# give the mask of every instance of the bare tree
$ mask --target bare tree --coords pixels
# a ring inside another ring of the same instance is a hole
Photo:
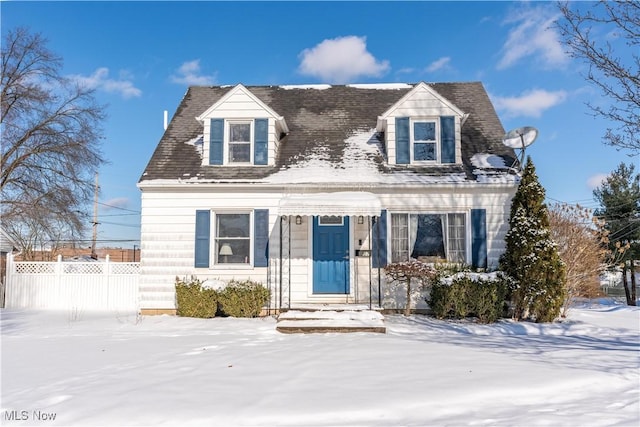
[[[25,27],[7,32],[3,41],[1,58],[0,129],[2,141],[0,168],[0,194],[2,198],[1,212],[4,224],[16,241],[28,240],[27,235],[41,234],[42,230],[49,230],[48,235],[59,235],[59,230],[68,230],[69,239],[81,235],[86,223],[85,210],[93,191],[92,178],[99,165],[104,162],[100,149],[101,122],[105,118],[104,107],[96,103],[91,90],[61,75],[62,60],[46,48],[46,39],[39,34],[30,33]]]
[[[423,288],[431,283],[431,281],[436,275],[436,270],[431,266],[415,259],[411,259],[408,261],[404,261],[388,264],[384,269],[386,276],[393,282],[404,283],[406,287],[406,302],[404,312],[404,316],[409,316],[411,312],[412,285],[412,281],[416,280],[418,285]]]
[[[580,206],[563,203],[552,205],[549,210],[549,218],[552,238],[556,242],[560,256],[565,266],[566,277],[565,288],[566,294],[561,315],[566,316],[568,310],[577,297],[594,298],[600,294],[600,275],[607,269],[615,267],[622,262],[624,253],[629,247],[616,242],[610,249],[609,244],[608,231],[603,220],[593,216],[593,212],[589,209]]]
[[[635,270],[636,264],[635,260],[640,259],[640,174],[635,173],[635,166],[631,164],[620,163],[617,169],[610,174],[593,193],[595,200],[602,206],[596,210],[595,214],[605,222],[605,226],[608,231],[609,247],[613,250],[621,245],[629,248],[624,252],[622,268],[622,280],[628,305],[636,305],[637,291]],[[628,274],[630,275],[631,285],[627,282]]]
[[[637,153],[640,149],[640,1],[624,1],[574,2],[560,2],[559,7],[564,19],[558,20],[558,27],[571,56],[588,64],[588,71],[584,76],[587,81],[600,89],[605,98],[611,101],[609,106],[602,106],[599,102],[587,104],[594,114],[612,122],[615,127],[609,128],[604,136],[605,143],[620,149],[627,149]],[[624,56],[620,51],[626,45],[630,55]]]

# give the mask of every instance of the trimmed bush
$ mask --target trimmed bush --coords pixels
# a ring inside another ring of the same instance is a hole
[[[472,275],[460,274],[451,279],[440,280],[432,286],[429,298],[426,300],[435,317],[442,319],[446,318],[461,319],[468,317],[477,317],[480,323],[492,323],[504,316],[505,300],[507,293],[507,285],[503,278],[485,278]]]
[[[218,304],[218,296],[216,290],[208,288],[202,286],[203,282],[193,276],[190,280],[176,278],[177,315],[185,317],[208,318],[212,318],[216,315]]]
[[[270,298],[270,291],[260,283],[249,280],[242,281],[232,280],[218,294],[220,310],[223,315],[234,317],[257,317],[261,314],[262,309],[268,302]]]

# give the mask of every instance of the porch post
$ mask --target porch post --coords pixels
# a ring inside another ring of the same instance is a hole
[[[380,263],[378,263],[378,305],[381,309],[382,306],[381,301],[381,270]],[[377,231],[378,238],[380,238],[380,221],[379,219],[376,223]],[[377,259],[380,259],[380,244],[376,244],[377,252]]]
[[[279,278],[279,285],[278,300],[279,298],[278,309],[281,310],[282,308],[282,279],[283,257],[283,228],[284,216],[280,214],[279,241],[279,270],[278,274]]]
[[[288,249],[287,247],[288,253],[288,294],[289,292],[288,301],[288,308],[291,309],[291,295],[292,289],[291,291],[292,286],[291,281],[291,215],[289,215],[288,218]]]
[[[370,254],[369,259],[368,265],[369,281],[369,310],[373,309],[372,308],[372,263],[373,255],[370,249],[369,254]],[[372,249],[372,238],[373,240],[371,222],[371,217],[369,214],[367,223],[368,227],[368,232],[369,248]]]

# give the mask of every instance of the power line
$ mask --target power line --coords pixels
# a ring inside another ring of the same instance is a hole
[[[99,205],[109,207],[115,209],[121,210],[138,214],[141,212],[139,211],[133,210],[124,208],[117,206],[112,205],[101,202],[98,202]]]

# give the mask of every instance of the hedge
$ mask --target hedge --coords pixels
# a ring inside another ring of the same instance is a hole
[[[490,278],[474,277],[467,275],[457,275],[449,282],[441,279],[432,286],[430,294],[426,300],[434,316],[441,319],[447,318],[460,319],[471,317],[476,317],[480,323],[492,323],[505,315],[507,288],[506,281],[502,277]]]

